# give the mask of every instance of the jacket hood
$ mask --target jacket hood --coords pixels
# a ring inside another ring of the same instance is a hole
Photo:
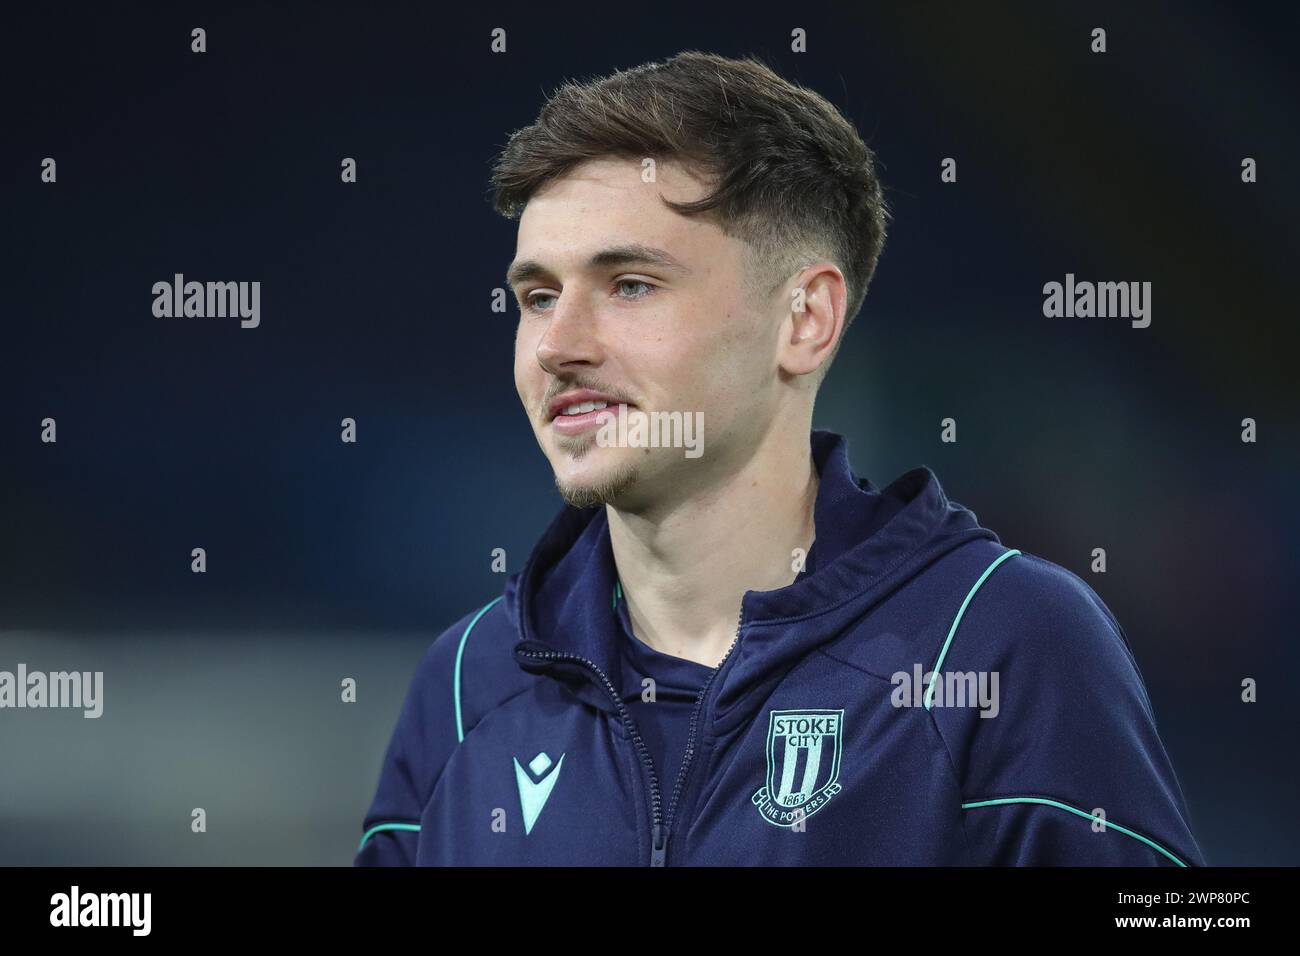
[[[933,472],[924,465],[906,472],[882,491],[852,473],[845,437],[830,431],[812,430],[810,437],[812,457],[820,478],[814,513],[816,539],[810,557],[829,552],[833,557],[785,587],[769,591],[746,591],[738,612],[738,640],[718,674],[713,720],[718,731],[744,717],[744,702],[758,696],[803,656],[840,636],[857,619],[943,555],[978,537],[998,540],[967,508],[948,500]],[[546,529],[522,570],[508,579],[503,605],[518,634],[514,657],[526,672],[550,672],[582,699],[609,712],[616,709],[610,692],[580,659],[598,668],[610,682],[618,681],[619,641],[624,640],[615,612],[614,591],[617,575],[604,506],[582,509],[566,506]],[[567,656],[543,660],[527,655],[547,651]]]

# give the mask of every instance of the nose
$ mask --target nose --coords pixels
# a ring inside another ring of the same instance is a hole
[[[598,315],[580,289],[572,285],[556,299],[545,330],[538,342],[536,356],[540,365],[553,375],[560,375],[566,367],[576,365],[598,365],[602,357],[598,333]]]

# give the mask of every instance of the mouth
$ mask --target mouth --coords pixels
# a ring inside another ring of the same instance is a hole
[[[570,410],[561,412],[551,420],[551,427],[560,434],[581,434],[600,427],[608,419],[614,419],[619,413],[620,408],[635,408],[624,402],[605,406],[603,402],[582,402],[580,406],[572,406]],[[576,407],[577,411],[571,409]]]
[[[551,403],[548,410],[549,421],[556,433],[563,435],[578,435],[597,428],[609,418],[617,416],[622,408],[635,408],[633,404],[603,393],[586,390],[563,393]]]

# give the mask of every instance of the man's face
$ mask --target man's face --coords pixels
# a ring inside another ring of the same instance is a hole
[[[635,511],[704,489],[727,461],[759,441],[771,412],[777,368],[774,359],[779,324],[750,305],[748,247],[705,219],[684,217],[667,208],[659,196],[678,201],[701,198],[707,188],[678,165],[659,163],[654,182],[643,182],[641,164],[633,159],[589,160],[532,196],[521,217],[510,284],[521,304],[514,363],[516,388],[565,501],[580,506],[609,503]],[[688,458],[681,447],[605,447],[596,438],[606,417],[617,414],[619,404],[627,404],[628,421],[657,412],[702,413],[703,455]],[[564,409],[605,398],[609,411],[566,414]]]

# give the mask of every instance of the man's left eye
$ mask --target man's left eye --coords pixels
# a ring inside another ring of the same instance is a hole
[[[621,296],[624,298],[639,298],[652,293],[655,287],[649,283],[642,280],[627,279],[617,280],[616,285],[621,289],[629,286],[636,287],[640,287],[646,291],[636,292]]]

